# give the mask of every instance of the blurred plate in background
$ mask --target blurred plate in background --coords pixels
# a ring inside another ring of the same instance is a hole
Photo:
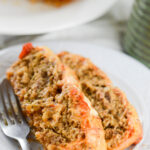
[[[107,11],[111,8],[110,7],[118,0],[74,0],[76,1],[66,5],[58,8],[39,3],[35,4],[31,4],[28,0],[0,0],[0,34],[1,34],[24,35],[44,33],[63,29],[85,23],[95,19],[102,15]]]

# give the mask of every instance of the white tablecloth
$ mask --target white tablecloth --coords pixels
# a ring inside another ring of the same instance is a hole
[[[124,32],[126,26],[126,20],[128,19],[133,1],[134,0],[118,0],[118,1],[107,14],[100,18],[94,21],[87,24],[72,28],[56,32],[54,32],[47,34],[35,36],[36,35],[30,36],[8,36],[0,35],[0,48],[3,48],[12,45],[16,44],[23,43],[33,40],[34,41],[38,41],[49,40],[53,41],[57,40],[57,41],[61,40],[68,41],[75,41],[86,42],[111,48],[112,49],[117,50],[121,50],[121,46],[120,41],[122,39],[122,35]]]

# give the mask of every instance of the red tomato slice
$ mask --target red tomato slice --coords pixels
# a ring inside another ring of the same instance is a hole
[[[19,56],[20,59],[24,58],[34,47],[33,47],[32,43],[27,43],[25,44],[24,44],[21,52]]]

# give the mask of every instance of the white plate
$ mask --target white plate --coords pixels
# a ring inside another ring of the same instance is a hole
[[[150,119],[149,121],[150,115],[150,72],[145,66],[128,56],[120,52],[102,47],[98,47],[93,45],[77,43],[63,42],[43,42],[41,43],[34,43],[34,45],[51,47],[49,48],[53,49],[53,51],[57,53],[63,50],[67,50],[73,53],[77,53],[89,58],[98,66],[108,74],[108,75],[112,80],[114,84],[115,85],[121,88],[126,94],[129,100],[135,107],[136,108],[142,123],[144,132],[144,137],[140,144],[137,145],[135,149],[143,150],[150,149]],[[7,68],[16,60],[18,56],[22,46],[18,45],[19,46],[14,46],[6,49],[0,52],[0,77],[4,76]],[[16,150],[15,144],[14,142],[12,146],[12,141],[8,140],[0,131],[0,145],[1,149],[6,150]],[[34,149],[32,150],[36,150],[38,149]]]
[[[0,34],[11,34],[18,35],[37,34],[44,33],[52,31],[54,31],[66,28],[71,27],[88,22],[101,16],[113,5],[116,0],[74,0],[76,1],[65,6],[58,8],[53,7],[42,4],[32,4],[27,1],[29,0],[0,0]]]

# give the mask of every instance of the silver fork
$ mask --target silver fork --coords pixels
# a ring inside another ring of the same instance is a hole
[[[18,99],[14,93],[13,89],[10,83],[7,79],[4,79],[0,85],[0,107],[1,105],[0,112],[0,126],[5,135],[18,141],[19,142],[22,149],[23,150],[31,150],[30,146],[26,138],[29,133],[30,130],[28,124],[27,124],[25,119],[22,113],[19,101],[18,100]],[[17,113],[13,103],[15,102],[15,106],[17,106]]]

